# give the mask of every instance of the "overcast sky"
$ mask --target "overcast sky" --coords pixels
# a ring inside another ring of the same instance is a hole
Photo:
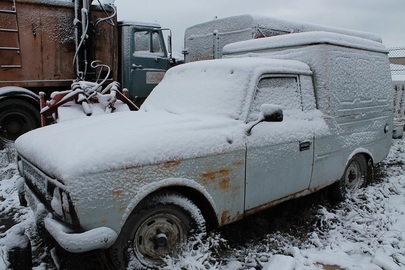
[[[405,0],[291,0],[287,1],[283,0],[203,0],[199,1],[173,0],[136,1],[132,0],[115,0],[115,4],[118,8],[118,19],[159,23],[163,27],[171,28],[173,35],[174,51],[180,52],[183,48],[183,40],[185,29],[190,26],[211,20],[216,17],[221,18],[238,15],[248,14],[274,17],[280,19],[309,22],[313,23],[376,33],[382,37],[384,44],[388,47],[405,47]]]

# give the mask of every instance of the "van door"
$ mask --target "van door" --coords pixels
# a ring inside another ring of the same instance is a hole
[[[255,126],[247,138],[246,175],[246,187],[245,210],[247,210],[307,189],[311,178],[313,159],[313,136],[311,130],[311,122],[301,117],[303,109],[299,80],[299,76],[282,76],[278,75],[263,77],[259,80],[254,98],[252,102],[247,122],[257,120],[259,113],[259,109],[262,104],[272,104],[282,106],[284,114],[283,122],[262,122]]]

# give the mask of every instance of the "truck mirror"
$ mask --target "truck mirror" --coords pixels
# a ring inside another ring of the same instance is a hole
[[[283,111],[281,107],[277,105],[267,104],[262,104],[260,107],[260,113],[261,113],[260,117],[262,121],[271,122],[282,122],[283,120]]]
[[[277,105],[269,104],[262,104],[260,107],[260,114],[257,120],[251,123],[248,127],[246,131],[246,135],[250,135],[252,128],[261,122],[282,122],[283,120],[283,111],[281,107]]]
[[[168,50],[170,57],[172,54],[172,37],[170,35],[167,37]]]

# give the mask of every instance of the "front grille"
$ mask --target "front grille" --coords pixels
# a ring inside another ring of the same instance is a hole
[[[51,183],[48,179],[52,179],[46,175],[31,164],[24,160],[22,160],[22,168],[25,180],[27,184],[30,188],[37,196],[41,201],[41,202],[45,204],[48,209],[52,198],[52,194],[54,186],[49,184]]]

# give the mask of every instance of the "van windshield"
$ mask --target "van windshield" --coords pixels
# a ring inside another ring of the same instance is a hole
[[[162,82],[155,88],[140,109],[145,111],[158,110],[164,110],[172,113],[181,114],[193,114],[216,115],[228,117],[239,120],[245,103],[250,81],[249,76],[251,72],[243,66],[236,68],[228,64],[228,61],[222,61],[214,60],[212,61],[196,62],[176,67],[169,70],[166,74]]]

